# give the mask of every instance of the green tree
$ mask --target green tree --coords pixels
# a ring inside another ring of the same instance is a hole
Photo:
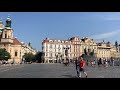
[[[35,56],[36,62],[41,63],[43,62],[44,64],[44,52],[39,52],[41,51],[37,52]]]
[[[4,60],[9,61],[7,60],[11,58],[11,57],[10,53],[5,50],[7,49],[0,49],[0,60]]]
[[[35,60],[35,55],[34,55],[31,53],[25,53],[23,57],[25,58],[25,62],[34,62]]]

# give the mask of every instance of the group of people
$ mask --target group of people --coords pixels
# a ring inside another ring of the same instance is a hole
[[[75,60],[76,69],[77,73],[77,77],[81,78],[81,73],[83,72],[85,74],[86,78],[88,77],[87,73],[85,71],[85,65],[88,65],[88,61],[83,59],[83,57],[81,55],[79,58]],[[98,58],[100,59],[92,61],[95,63],[90,63],[94,65],[93,66],[97,64],[98,64],[98,66],[104,65],[103,66],[107,67],[112,64],[113,67],[114,65],[114,59],[109,60],[105,59]]]
[[[100,58],[99,59],[95,59],[91,61],[92,60],[86,60],[86,65],[89,66],[105,66],[103,67],[114,66],[115,64],[115,60],[114,59],[110,59]],[[119,63],[118,62],[118,64],[119,64]]]
[[[76,65],[77,77],[81,78],[81,73],[82,71],[85,75],[87,79],[88,76],[87,73],[85,71],[85,67],[86,63],[84,59],[82,58],[84,57],[79,57],[75,62]]]
[[[101,57],[98,61],[98,66],[101,66],[102,65],[106,67],[111,66],[111,65],[114,66],[114,59],[108,59],[110,60],[105,59],[101,59]]]

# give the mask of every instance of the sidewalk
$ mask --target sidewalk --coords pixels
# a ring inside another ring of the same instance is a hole
[[[10,66],[21,65],[19,64],[4,64],[0,65],[0,67]]]

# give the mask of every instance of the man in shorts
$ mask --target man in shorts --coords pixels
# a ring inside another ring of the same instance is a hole
[[[84,59],[83,58],[83,57],[78,58],[80,59],[80,64],[79,65],[80,69],[80,73],[79,77],[81,78],[81,73],[82,71],[85,75],[87,79],[87,73],[85,71],[85,64],[86,64]]]

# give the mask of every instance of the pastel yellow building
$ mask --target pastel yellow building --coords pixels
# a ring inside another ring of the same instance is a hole
[[[83,54],[84,53],[84,49],[86,49],[87,52],[92,52],[94,49],[94,54],[97,54],[97,45],[94,39],[91,39],[87,37],[84,37],[80,40],[82,41],[81,44],[81,53]]]
[[[71,46],[71,53],[72,59],[76,59],[77,58],[82,54],[81,51],[81,39],[78,37],[74,37],[70,38],[72,48]]]
[[[102,43],[97,43],[98,47],[96,48],[98,48],[97,53],[97,58],[104,58],[109,59],[111,56],[110,52],[112,52],[110,50],[111,48],[109,44],[110,43],[100,42]]]

